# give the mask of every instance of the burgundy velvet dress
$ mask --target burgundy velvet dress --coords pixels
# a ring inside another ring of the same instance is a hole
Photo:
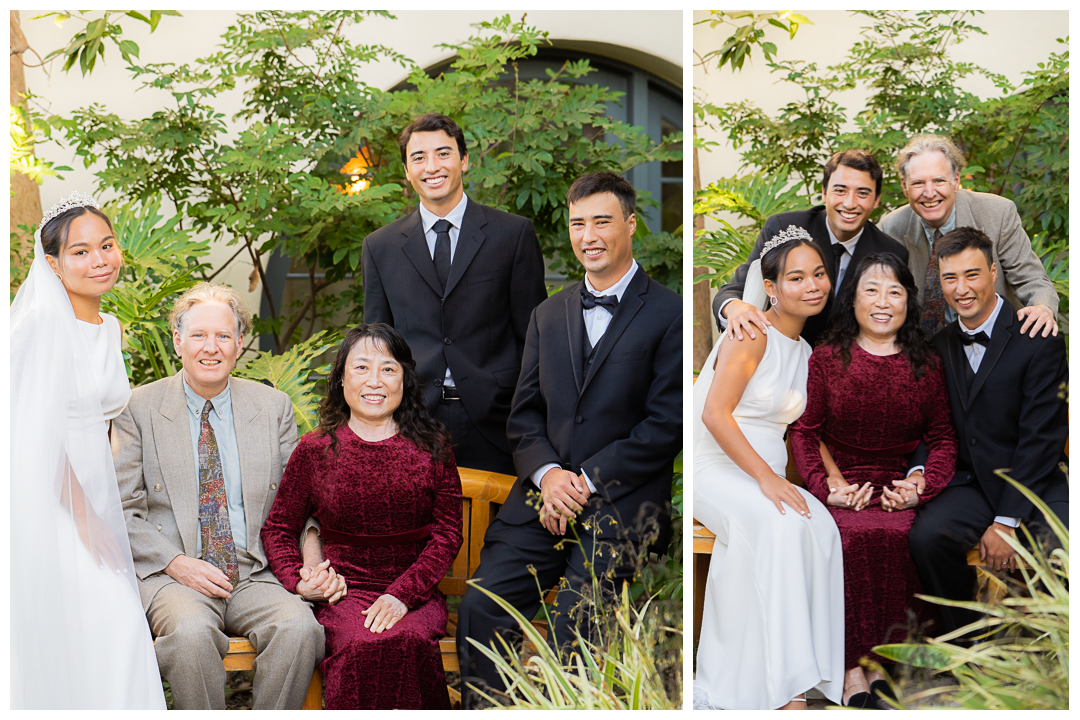
[[[849,367],[845,369],[833,346],[817,347],[810,358],[806,409],[798,421],[789,428],[793,454],[807,489],[825,504],[829,493],[818,441],[822,439],[846,480],[853,484],[871,482],[873,493],[869,506],[858,512],[846,508],[828,507],[842,538],[845,593],[845,668],[857,667],[859,658],[869,656],[881,663],[885,659],[870,652],[875,645],[905,640],[908,625],[907,608],[923,613],[925,608],[912,596],[921,590],[909,549],[908,534],[917,509],[886,512],[880,507],[881,488],[906,476],[910,454],[918,440],[925,440],[929,452],[924,471],[926,481],[921,503],[931,501],[947,484],[954,473],[957,445],[942,366],[935,355],[917,381],[904,354],[876,357],[853,342]]]
[[[449,569],[461,545],[462,489],[453,458],[439,465],[410,441],[397,436],[378,442],[365,442],[346,426],[338,430],[340,455],[326,452],[331,440],[317,432],[304,436],[292,454],[261,536],[273,572],[287,589],[295,593],[302,561],[297,542],[308,517],[313,515],[324,529],[361,536],[399,535],[430,525],[430,536],[417,540],[368,547],[324,540],[323,555],[346,580],[349,594],[336,604],[314,603],[314,614],[325,630],[326,656],[320,667],[325,681],[324,700],[326,709],[450,709],[438,641],[445,635],[447,619],[446,600],[437,587]],[[410,609],[394,627],[377,635],[364,627],[364,611],[382,594],[391,594]]]

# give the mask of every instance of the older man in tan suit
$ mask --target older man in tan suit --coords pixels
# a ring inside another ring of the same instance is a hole
[[[908,264],[915,278],[924,312],[923,325],[928,338],[956,318],[942,297],[934,247],[936,239],[959,227],[973,227],[987,235],[993,243],[993,261],[1000,270],[995,283],[995,291],[1018,309],[1022,332],[1057,334],[1058,295],[1022,226],[1015,204],[1009,199],[992,194],[960,189],[960,175],[965,163],[963,155],[953,142],[946,137],[930,134],[913,136],[898,155],[897,167],[909,205],[892,211],[881,220],[880,229],[906,247],[909,254]]]
[[[314,668],[324,655],[324,634],[304,597],[286,591],[268,568],[259,532],[271,507],[286,463],[296,443],[296,426],[289,396],[268,386],[229,376],[242,350],[251,315],[229,288],[202,283],[183,295],[173,312],[174,345],[183,362],[182,372],[134,390],[129,405],[113,424],[116,467],[142,600],[153,635],[160,669],[171,688],[177,709],[224,709],[225,672],[222,663],[231,634],[246,636],[258,651],[254,684],[254,709],[300,709]]]

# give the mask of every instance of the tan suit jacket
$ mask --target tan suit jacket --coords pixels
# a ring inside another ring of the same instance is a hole
[[[956,227],[975,227],[987,235],[993,243],[993,258],[999,269],[995,290],[1017,309],[1038,304],[1046,305],[1057,317],[1059,302],[1057,292],[1047,276],[1040,260],[1031,248],[1031,241],[1023,229],[1015,204],[1009,199],[993,194],[962,190],[957,191],[956,206]],[[919,218],[909,204],[891,212],[882,219],[879,229],[903,244],[909,251],[908,263],[922,298],[930,250]]]
[[[195,558],[198,533],[198,481],[181,370],[175,375],[135,389],[127,407],[114,421],[113,436],[115,465],[143,606],[148,610],[156,593],[167,584],[177,582],[163,572],[165,568],[179,553]],[[233,377],[230,381],[234,424],[240,459],[241,482],[246,521],[247,551],[254,561],[250,580],[280,584],[269,568],[259,533],[271,508],[284,469],[298,438],[291,401],[285,393],[253,381]]]

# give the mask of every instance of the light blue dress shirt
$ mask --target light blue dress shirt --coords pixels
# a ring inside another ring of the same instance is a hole
[[[213,408],[209,415],[209,421],[216,439],[223,472],[232,535],[237,549],[246,549],[246,523],[243,502],[239,455],[232,410],[230,384],[222,392],[210,400]],[[186,404],[189,411],[189,425],[191,433],[196,482],[199,483],[199,439],[201,432],[201,417],[206,401],[189,386],[185,377],[184,387]],[[197,536],[196,553],[201,558],[201,527]]]

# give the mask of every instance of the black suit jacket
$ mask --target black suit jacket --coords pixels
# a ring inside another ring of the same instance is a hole
[[[668,528],[674,459],[682,447],[682,297],[654,281],[638,268],[596,349],[588,374],[582,378],[583,315],[579,281],[540,304],[530,322],[521,372],[507,428],[519,477],[497,517],[510,525],[519,525],[538,517],[537,509],[527,503],[527,492],[536,489],[529,476],[545,464],[555,463],[576,473],[584,470],[598,490],[581,516],[582,522],[599,513],[617,518],[633,538],[641,509],[658,518],[662,537]],[[617,536],[610,523],[599,523],[599,530],[610,536]]]
[[[837,264],[831,245],[825,206],[819,205],[810,209],[776,214],[767,219],[746,262],[737,269],[730,282],[721,288],[713,300],[713,315],[719,327],[718,313],[722,304],[728,299],[742,299],[745,281],[750,264],[760,257],[764,243],[789,226],[794,225],[807,230],[815,242],[823,251],[826,267],[833,286],[825,308],[818,314],[808,318],[801,335],[813,347],[828,324],[838,305],[834,301],[838,290],[836,286]],[[870,254],[882,252],[891,252],[907,263],[909,254],[904,246],[878,229],[873,223],[868,221],[857,243],[844,280],[846,281],[862,259]]]
[[[1066,400],[1058,396],[1069,376],[1063,337],[1029,337],[1020,332],[1021,325],[1012,306],[1006,300],[993,327],[990,342],[968,393],[964,365],[969,364],[959,336],[958,320],[948,325],[931,340],[944,362],[951,407],[959,442],[957,472],[949,485],[960,485],[976,480],[993,506],[996,516],[1028,518],[1034,507],[1021,493],[994,473],[997,469],[1009,469],[1009,475],[1048,502],[1068,500],[1067,478],[1057,465],[1068,460],[1063,453],[1068,436]]]
[[[440,288],[418,210],[368,235],[362,246],[365,322],[382,322],[392,325],[410,345],[423,384],[426,405],[432,410],[439,401],[445,372],[448,366],[470,419],[489,441],[509,451],[506,436],[506,420],[519,371],[530,313],[546,296],[543,259],[532,221],[468,200],[444,294]]]

